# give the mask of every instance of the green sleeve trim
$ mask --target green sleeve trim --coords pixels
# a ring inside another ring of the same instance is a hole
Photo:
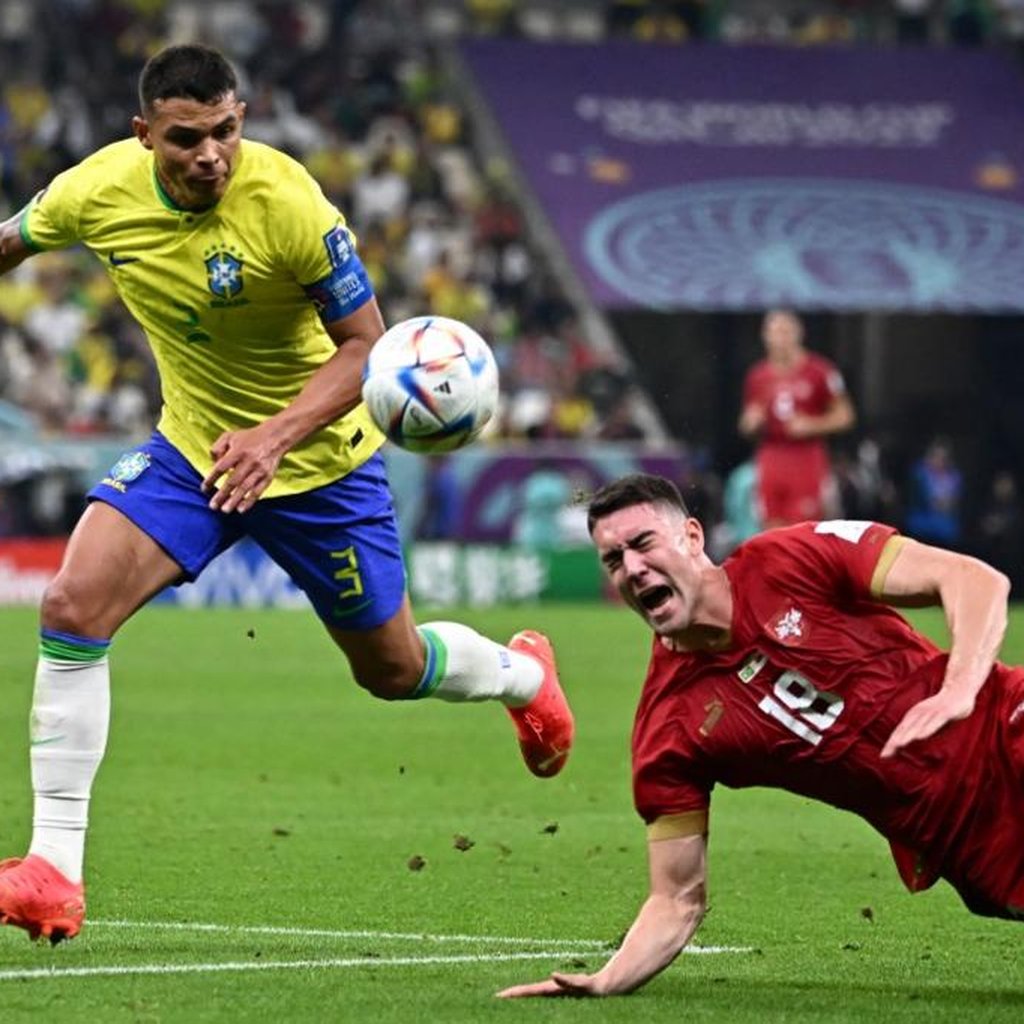
[[[35,204],[36,200],[34,198],[23,210],[19,222],[19,234],[23,243],[29,248],[36,252],[42,251],[43,247],[41,246],[32,238],[28,224],[29,215]]]

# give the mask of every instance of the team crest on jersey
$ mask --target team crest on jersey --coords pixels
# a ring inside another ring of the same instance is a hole
[[[250,300],[240,295],[243,290],[245,262],[243,254],[236,246],[220,241],[204,250],[204,263],[207,274],[208,287],[213,296],[209,305],[215,309],[247,305]]]
[[[143,451],[134,451],[122,455],[101,482],[122,493],[126,493],[128,484],[138,478],[151,465],[151,458],[149,454]]]
[[[789,644],[798,643],[803,639],[805,628],[803,613],[795,607],[791,607],[775,619],[770,628],[780,642]]]
[[[231,299],[238,295],[243,289],[243,261],[224,249],[214,253],[205,260],[210,290],[217,299]]]

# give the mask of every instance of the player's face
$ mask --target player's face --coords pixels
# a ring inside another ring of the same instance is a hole
[[[802,328],[798,319],[792,313],[777,311],[768,314],[765,318],[763,326],[763,338],[768,355],[772,358],[783,360],[789,359],[799,350],[802,340]]]
[[[603,566],[622,597],[650,626],[658,635],[669,636],[685,630],[693,624],[700,597],[704,569],[709,565],[704,554],[702,529],[698,521],[666,508],[649,504],[640,504],[616,511],[597,521],[593,531],[593,539]]]
[[[146,118],[133,118],[133,128],[142,145],[153,150],[162,187],[178,205],[187,209],[200,209],[216,203],[226,191],[240,141],[245,105],[230,93],[214,103],[204,103],[187,98],[173,98],[155,101]]]

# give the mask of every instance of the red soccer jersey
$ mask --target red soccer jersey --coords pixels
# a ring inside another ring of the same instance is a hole
[[[1012,702],[1024,700],[1024,673],[997,665],[969,719],[950,724],[933,737],[883,761],[879,751],[908,708],[940,688],[948,656],[910,627],[900,614],[869,596],[874,573],[885,569],[896,548],[885,544],[896,532],[889,527],[864,522],[838,521],[802,524],[761,534],[744,544],[725,563],[734,601],[730,647],[718,653],[673,653],[656,640],[634,726],[633,743],[634,796],[637,808],[646,821],[708,808],[712,786],[773,786],[818,799],[861,815],[892,842],[900,872],[909,888],[924,888],[942,874],[979,905],[1007,907],[1024,879],[1024,829],[1018,812],[1008,834],[1003,824],[1012,800],[1019,803],[1021,784],[1000,753]]]
[[[845,392],[845,386],[841,373],[831,361],[814,353],[807,353],[801,363],[792,372],[782,372],[768,360],[762,360],[750,368],[745,379],[743,400],[744,406],[755,403],[765,408],[766,417],[761,434],[762,444],[780,444],[786,447],[820,445],[820,439],[789,439],[784,424],[796,414],[818,416],[827,412],[834,399]]]

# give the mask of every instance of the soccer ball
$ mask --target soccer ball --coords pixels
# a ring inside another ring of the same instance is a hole
[[[412,452],[437,453],[450,451],[470,443],[481,431],[496,411],[499,393],[497,364],[489,347],[476,331],[460,321],[436,316],[421,316],[402,321],[389,328],[372,347],[364,373],[362,394],[373,420],[392,442]]]

